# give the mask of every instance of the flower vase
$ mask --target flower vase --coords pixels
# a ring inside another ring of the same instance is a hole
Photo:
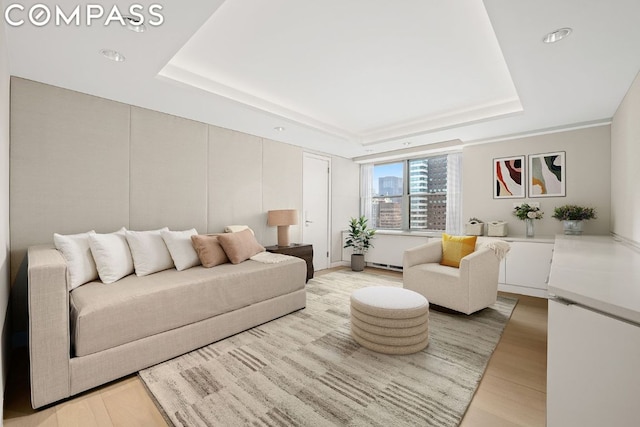
[[[526,236],[527,238],[531,238],[534,237],[534,220],[530,218],[526,218],[525,220],[526,230]]]

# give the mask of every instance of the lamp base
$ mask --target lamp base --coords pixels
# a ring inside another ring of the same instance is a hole
[[[278,246],[288,246],[290,245],[289,236],[289,225],[281,225],[277,227],[278,229]]]

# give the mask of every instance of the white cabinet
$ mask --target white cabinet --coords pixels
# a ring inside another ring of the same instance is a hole
[[[547,427],[578,426],[582,427],[621,426],[636,426],[640,417],[640,406],[637,401],[640,394],[640,326],[599,313],[574,304],[567,304],[549,299],[547,391]]]
[[[640,394],[640,252],[632,246],[615,240],[609,236],[561,236],[556,237],[553,262],[549,282],[548,342],[547,389],[547,426],[552,427],[577,426],[638,426],[640,418],[640,406],[637,401]]]
[[[510,243],[511,248],[507,256],[502,262],[500,267],[499,282],[499,289],[503,291],[540,297],[547,297],[547,285],[553,252],[553,239],[521,240],[512,240],[507,238],[506,240]]]

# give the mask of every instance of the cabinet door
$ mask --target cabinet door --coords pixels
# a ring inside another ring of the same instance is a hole
[[[499,267],[499,276],[498,283],[506,283],[506,258],[501,260]]]
[[[582,427],[621,426],[637,426],[640,419],[640,406],[637,401],[640,394],[640,371],[637,366],[640,361],[640,327],[589,310],[576,305],[567,305],[550,299],[548,316],[547,427],[578,426]]]
[[[553,243],[525,242],[510,242],[511,249],[507,256],[506,261],[505,284],[530,287],[546,290],[550,267],[553,249]]]

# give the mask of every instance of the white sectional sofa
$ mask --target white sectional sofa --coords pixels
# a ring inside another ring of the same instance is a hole
[[[213,268],[195,267],[180,271],[170,269],[140,277],[131,275],[108,285],[96,280],[69,291],[67,265],[61,253],[52,246],[36,246],[28,249],[29,340],[32,407],[37,408],[68,397],[195,349],[305,307],[306,301],[305,287],[306,265],[304,261],[294,257],[278,263],[264,263],[248,260],[238,264],[223,264]]]

